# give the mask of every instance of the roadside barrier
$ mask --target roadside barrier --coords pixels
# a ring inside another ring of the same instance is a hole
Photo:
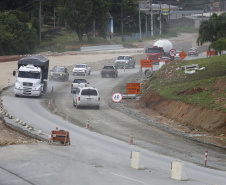
[[[205,167],[207,163],[207,158],[208,150],[206,150],[205,155]]]
[[[69,132],[67,131],[59,130],[61,131],[56,130],[52,130],[51,133],[50,140],[49,138],[49,143],[50,145],[51,141],[53,142],[58,141],[65,145],[66,145],[67,142],[70,146],[70,141]]]
[[[129,144],[133,144],[133,136],[131,132]]]

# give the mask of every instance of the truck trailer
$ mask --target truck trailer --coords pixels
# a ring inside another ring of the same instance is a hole
[[[47,91],[47,83],[49,67],[49,59],[46,58],[40,55],[31,55],[33,56],[28,56],[23,58],[18,61],[18,68],[17,79],[16,81],[14,90],[15,96],[35,96],[37,97],[41,95]],[[16,76],[16,70],[14,70],[12,75]]]

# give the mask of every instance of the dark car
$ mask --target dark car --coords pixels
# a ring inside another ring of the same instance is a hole
[[[198,52],[197,48],[190,48],[188,54],[188,56],[198,56]]]
[[[68,81],[69,79],[69,73],[67,68],[63,66],[55,66],[51,71],[50,69],[50,74],[49,79],[50,81],[53,80]]]
[[[104,66],[100,72],[102,77],[103,78],[109,76],[110,77],[114,77],[112,78],[118,77],[118,72],[117,67],[109,65],[110,66]]]

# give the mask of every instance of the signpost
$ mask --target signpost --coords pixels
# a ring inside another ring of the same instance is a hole
[[[140,83],[127,83],[127,94],[140,94]]]
[[[140,63],[141,68],[149,67],[152,68],[152,60],[148,60],[142,59],[141,58]]]
[[[169,53],[171,57],[175,57],[176,55],[176,49],[171,49],[169,52]]]
[[[182,50],[180,54],[178,55],[180,56],[183,61],[184,59],[187,55],[183,50]]]
[[[112,96],[112,100],[117,103],[121,101],[122,99],[122,94],[120,93],[114,93]]]

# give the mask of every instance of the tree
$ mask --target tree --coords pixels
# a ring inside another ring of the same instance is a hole
[[[199,31],[199,35],[196,42],[197,42],[198,45],[202,45],[205,43],[210,42],[214,44],[211,46],[215,46],[218,45],[219,47],[219,43],[222,41],[216,42],[220,39],[226,37],[226,13],[224,13],[218,16],[218,15],[214,13],[209,19],[209,20],[204,21],[200,24]]]
[[[222,50],[226,50],[226,38],[222,38],[218,39],[218,40],[211,43],[209,47],[209,51],[212,47],[212,49],[215,49],[213,50],[221,55],[222,51]]]
[[[92,22],[94,21],[101,22],[101,26],[100,28],[103,33],[104,28],[105,29],[106,29],[106,25],[102,23],[108,19],[107,14],[109,9],[109,5],[107,1],[103,0],[61,0],[60,5],[57,10],[58,15],[61,22],[67,24],[65,25],[76,32],[81,42],[83,41],[83,34],[88,32],[87,29]]]
[[[36,32],[33,28],[29,28],[27,24],[20,21],[16,16],[12,14],[0,13],[0,55],[17,54],[24,54],[32,52],[36,45],[37,37]]]

